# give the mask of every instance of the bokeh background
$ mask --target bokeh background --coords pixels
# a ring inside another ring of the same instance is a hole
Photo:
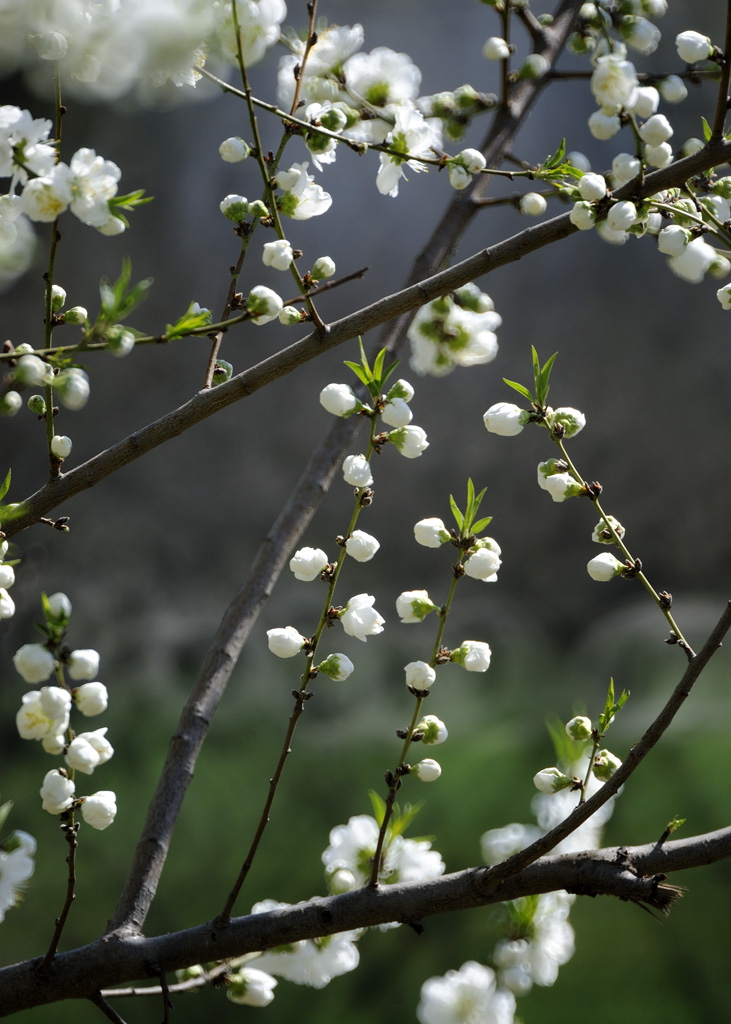
[[[610,675],[633,694],[608,744],[620,755],[636,741],[683,670],[683,656],[663,644],[666,624],[635,583],[598,586],[586,574],[594,516],[582,501],[555,506],[535,484],[535,464],[551,454],[539,430],[506,440],[485,433],[480,414],[494,402],[511,397],[501,378],[529,381],[531,343],[544,358],[558,349],[551,402],[583,409],[589,424],[571,448],[582,473],[604,484],[606,508],[626,525],[628,542],[657,588],[672,592],[676,617],[692,644],[700,646],[724,607],[731,557],[728,523],[729,321],[715,299],[716,282],[693,286],[672,277],[650,238],[607,247],[594,233],[581,233],[478,281],[503,317],[496,361],[440,380],[417,379],[413,408],[431,443],[424,458],[408,463],[387,450],[376,464],[376,501],[362,524],[383,546],[373,563],[349,566],[344,591],[374,593],[388,629],[365,646],[338,636],[335,646],[352,656],[359,670],[345,686],[321,684],[298,731],[292,764],[239,910],[266,896],[293,902],[324,891],[320,858],[330,827],[370,809],[367,796],[397,755],[393,732],[409,715],[401,667],[431,649],[432,624],[400,628],[392,608],[400,590],[425,587],[437,602],[449,586],[449,555],[415,546],[410,526],[422,516],[449,516],[448,494],[463,498],[468,474],[480,488],[505,560],[497,587],[466,580],[459,590],[447,643],[487,638],[494,662],[485,678],[445,669],[428,708],[448,721],[451,741],[438,752],[445,773],[437,786],[404,792],[404,799],[427,799],[414,833],[433,836],[451,871],[478,862],[481,832],[511,821],[531,821],[532,774],[554,760],[545,717],[600,710]],[[35,795],[51,760],[17,738],[13,720],[23,689],[9,662],[16,647],[32,639],[41,591],[65,590],[74,604],[70,642],[99,649],[112,703],[103,720],[118,754],[92,782],[118,791],[120,815],[110,832],[81,835],[78,896],[64,938],[66,949],[95,937],[111,914],[177,714],[221,616],[329,419],[316,397],[327,382],[347,379],[342,360],[356,355],[355,342],[325,355],[187,433],[56,510],[72,517],[69,535],[36,526],[18,538],[17,616],[0,627],[0,794],[16,801],[10,824],[39,838],[38,868],[21,908],[9,912],[0,932],[3,963],[41,952],[63,897],[65,845]],[[98,276],[116,277],[123,255],[131,255],[134,278],[155,277],[153,292],[132,320],[141,330],[161,331],[193,301],[220,310],[238,245],[217,205],[228,192],[259,195],[255,165],[222,163],[217,145],[229,135],[249,136],[241,104],[210,95],[171,110],[142,110],[130,101],[108,108],[72,102],[63,128],[66,153],[88,144],[123,168],[122,190],[143,187],[156,197],[121,238],[104,239],[78,222],[64,224],[57,274],[70,299],[96,312]],[[194,924],[216,913],[236,873],[265,793],[289,712],[294,669],[266,652],[266,628],[292,623],[307,633],[318,612],[318,589],[282,580],[262,612],[201,757],[147,929],[150,934]],[[691,891],[662,925],[634,907],[603,899],[576,903],[577,953],[552,989],[536,990],[518,1003],[525,1024],[620,1019],[629,1024],[727,1019],[728,869],[721,865],[672,878]],[[368,264],[366,277],[321,299],[321,313],[330,321],[399,288],[451,196],[445,174],[411,175],[394,201],[375,189],[376,160],[344,152],[318,178],[334,197],[330,215],[291,227],[290,242],[305,251],[304,265],[327,253],[343,274]],[[681,717],[620,800],[605,837],[608,844],[651,842],[675,814],[687,817],[686,835],[728,824],[729,655],[721,651]],[[488,911],[428,922],[422,937],[402,929],[361,940],[362,969],[317,992],[280,983],[268,1020],[411,1021],[423,979],[490,953],[495,931]],[[485,92],[497,89],[496,68],[481,57],[481,44],[499,28],[493,11],[474,0],[331,1],[320,10],[338,24],[364,23],[366,50],[383,44],[410,54],[423,71],[423,95],[468,83]],[[73,438],[75,465],[186,400],[202,385],[208,343],[189,339],[119,360],[91,353],[92,399],[81,413],[63,413],[58,427]],[[628,142],[592,140],[585,123],[594,106],[586,80],[571,80],[547,88],[515,141],[514,156],[538,164],[564,137],[601,172]],[[2,424],[4,463],[13,469],[12,501],[42,486],[46,471],[42,427],[24,410]],[[42,336],[42,252],[32,272],[0,298],[3,338],[40,345]],[[634,60],[638,69],[679,70],[672,39],[688,26],[722,39],[724,5],[672,2],[657,54]],[[276,324],[230,332],[221,353],[239,371],[302,335]],[[349,516],[351,489],[337,481],[303,541],[331,551]],[[458,259],[520,230],[528,223],[510,206],[477,217],[455,254]],[[714,110],[713,85],[693,86],[684,105],[666,108],[679,147]],[[231,1022],[252,1011],[231,1005],[220,992],[176,999],[176,1019],[190,1022],[209,1012]],[[95,1008],[70,1004],[24,1013],[27,1022],[99,1019]],[[17,79],[3,83],[3,99],[48,117],[52,108]],[[254,70],[254,89],[272,99],[277,65],[271,58]],[[160,1005],[140,1002],[119,1011],[134,1021],[159,1021]],[[243,281],[282,289],[282,277],[254,264]],[[488,125],[483,118],[460,145],[478,145]],[[267,146],[276,147],[278,125],[262,121]],[[307,158],[301,141],[290,147],[291,161]],[[299,26],[305,13],[291,4],[288,22]],[[496,186],[493,194],[518,192],[516,182]]]

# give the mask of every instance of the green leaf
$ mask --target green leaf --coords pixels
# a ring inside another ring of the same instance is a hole
[[[374,380],[380,381],[382,375],[386,352],[385,347],[377,355],[374,363],[373,372]]]
[[[8,491],[10,486],[11,478],[11,470],[9,469],[4,481],[0,487],[0,502],[4,498]]]
[[[566,768],[578,761],[586,746],[588,741],[578,741],[573,739],[566,733],[565,724],[556,713],[546,720],[546,726],[552,742],[558,764]]]
[[[414,805],[407,804],[402,813],[396,804],[394,815],[391,820],[389,829],[392,838],[397,835],[403,834],[424,805],[423,800]]]
[[[615,696],[613,678],[610,679],[604,710],[599,718],[597,728],[598,733],[602,735],[607,731],[615,715],[624,705],[629,697],[629,691],[623,690],[618,700],[615,701]]]
[[[686,822],[686,818],[681,818],[676,815],[667,825],[665,829],[665,834],[669,836],[676,831]]]
[[[710,126],[705,117],[701,117],[703,128],[703,133],[704,141],[707,142],[711,139],[712,131]]]
[[[186,311],[178,320],[174,325],[168,324],[166,328],[165,334],[168,340],[188,335],[195,331],[210,325],[212,321],[210,310],[203,308],[195,309],[196,303],[192,301]]]
[[[4,827],[5,823],[14,803],[9,800],[0,806],[0,831]]]
[[[480,519],[472,524],[471,528],[471,532],[475,534],[479,534],[483,530],[490,524],[493,518],[492,516],[488,516]]]
[[[450,493],[450,507],[458,527],[461,533],[464,523],[464,517],[456,503],[454,498]]]
[[[384,801],[375,790],[369,790],[368,795],[370,799],[373,811],[373,815],[380,829],[384,819],[386,810],[386,805]]]
[[[345,361],[345,364],[351,369],[361,382],[367,386],[370,382],[370,378],[369,373],[366,372],[360,364],[352,361]]]
[[[522,385],[518,383],[505,378],[503,380],[505,383],[530,401],[534,402],[534,397],[530,391]]]
[[[549,389],[549,379],[553,365],[558,353],[554,353],[541,369],[537,354],[534,348],[534,367],[536,394],[536,399],[537,403],[541,408],[545,407]]]
[[[549,169],[556,168],[564,159],[566,148],[566,142],[565,138],[562,138],[560,145],[553,155],[543,162],[542,168]]]

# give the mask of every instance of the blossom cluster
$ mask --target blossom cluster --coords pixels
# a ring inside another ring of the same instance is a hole
[[[454,292],[422,306],[414,317],[408,331],[411,352],[410,365],[420,375],[445,376],[457,366],[469,367],[488,363],[494,359],[498,350],[496,331],[503,320],[495,310],[492,299],[471,282]]]
[[[104,712],[109,704],[106,685],[96,680],[101,656],[93,649],[69,650],[63,642],[71,613],[71,603],[64,593],[56,593],[44,599],[45,626],[41,627],[47,638],[46,643],[28,643],[18,649],[13,658],[15,669],[27,685],[46,684],[24,694],[15,721],[21,739],[39,741],[45,752],[55,757],[63,756],[66,767],[53,769],[46,773],[40,792],[43,809],[54,815],[63,814],[80,807],[83,819],[95,829],[104,829],[112,823],[116,814],[116,798],[113,792],[105,790],[83,797],[76,797],[75,773],[91,775],[96,768],[110,760],[115,751],[106,737],[107,727],[78,733],[70,727],[71,713],[74,708],[84,717],[94,717]]]

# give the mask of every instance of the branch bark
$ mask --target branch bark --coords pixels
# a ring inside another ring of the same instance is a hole
[[[100,989],[149,978],[197,963],[234,957],[306,939],[394,921],[414,924],[428,917],[490,905],[527,895],[564,889],[586,895],[606,895],[663,909],[667,895],[662,889],[665,873],[708,865],[731,857],[731,827],[686,839],[627,848],[617,847],[540,859],[495,887],[486,883],[492,869],[474,867],[424,883],[402,883],[373,890],[367,887],[341,896],[318,898],[282,910],[232,919],[225,929],[217,929],[211,922],[194,928],[154,937],[109,935],[88,945],[57,955],[47,975],[37,974],[37,959],[0,969],[0,1016],[70,998],[99,998]],[[114,993],[104,991],[106,1000]]]

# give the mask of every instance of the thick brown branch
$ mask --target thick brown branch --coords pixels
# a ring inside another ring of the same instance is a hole
[[[367,888],[336,897],[314,899],[283,910],[233,919],[223,931],[209,923],[195,928],[150,938],[110,935],[87,946],[57,955],[48,976],[38,977],[35,960],[0,969],[0,1016],[69,998],[93,998],[98,989],[153,977],[200,962],[209,962],[324,935],[394,921],[413,924],[427,917],[493,904],[531,894],[565,889],[593,895],[603,894],[662,908],[663,896],[657,874],[702,866],[731,857],[731,827],[711,833],[667,843],[628,848],[614,848],[541,859],[487,892],[483,883],[491,868],[470,868],[429,882],[396,884],[376,890]]]

